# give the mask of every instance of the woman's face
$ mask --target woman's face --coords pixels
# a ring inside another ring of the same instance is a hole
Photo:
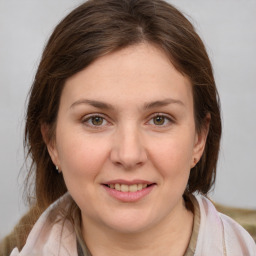
[[[158,224],[174,217],[185,210],[182,197],[187,184],[190,170],[194,165],[194,158],[199,159],[203,151],[206,136],[197,134],[195,128],[192,89],[189,80],[177,71],[163,52],[150,44],[140,44],[107,55],[98,59],[89,66],[67,80],[61,98],[56,129],[56,140],[47,146],[53,161],[61,169],[68,189],[73,198],[81,209],[83,223],[88,223],[120,232],[137,232],[152,228]]]

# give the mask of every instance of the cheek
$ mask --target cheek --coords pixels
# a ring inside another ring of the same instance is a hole
[[[158,142],[157,145],[150,147],[149,153],[151,159],[153,163],[162,174],[164,176],[168,176],[185,175],[187,176],[190,170],[191,161],[193,154],[193,143],[191,137],[181,136],[177,136],[174,138],[170,137]]]
[[[76,135],[67,137],[61,136],[62,140],[60,141],[58,149],[60,162],[63,173],[67,176],[72,176],[79,179],[80,176],[92,176],[97,175],[98,170],[105,160],[107,156],[107,145],[103,143],[99,144],[99,140],[96,141],[92,138],[88,136],[83,136],[78,133]]]

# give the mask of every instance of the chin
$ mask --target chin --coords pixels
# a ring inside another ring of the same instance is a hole
[[[116,232],[124,235],[133,234],[137,234],[147,230],[149,227],[149,225],[145,224],[143,226],[143,223],[137,224],[132,224],[132,225],[129,223],[120,223],[122,224],[110,225],[112,226],[112,230]]]
[[[122,215],[116,216],[118,215],[113,215],[111,219],[107,220],[105,220],[105,225],[107,226],[114,231],[118,233],[125,234],[131,234],[140,233],[148,229],[153,225],[154,221],[149,219],[145,217],[146,215],[137,216],[140,214],[133,215],[135,214],[128,215],[130,214],[127,213]]]

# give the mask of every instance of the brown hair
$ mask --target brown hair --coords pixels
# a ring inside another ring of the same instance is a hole
[[[35,202],[40,209],[44,209],[67,191],[62,175],[58,174],[48,152],[41,133],[41,124],[47,124],[50,128],[47,136],[49,140],[54,139],[56,120],[61,94],[66,80],[89,65],[99,57],[128,46],[144,42],[152,43],[163,50],[168,56],[178,71],[189,77],[192,84],[194,101],[195,119],[196,127],[199,132],[205,125],[206,114],[210,114],[211,118],[206,146],[202,157],[197,165],[191,170],[188,184],[189,190],[185,193],[191,193],[195,191],[205,194],[210,190],[215,180],[221,133],[221,124],[218,94],[216,88],[210,61],[203,43],[190,22],[174,7],[161,0],[89,0],[74,10],[57,25],[46,46],[31,89],[27,112],[25,135],[25,141],[29,155],[33,161],[27,177],[34,186]]]

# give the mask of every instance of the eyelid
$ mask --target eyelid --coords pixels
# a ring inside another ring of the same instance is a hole
[[[98,113],[92,113],[84,115],[83,115],[81,119],[83,121],[85,121],[93,117],[100,117],[105,118],[105,115]]]
[[[81,122],[88,127],[94,129],[102,129],[107,126],[112,124],[109,117],[104,114],[100,113],[91,113],[85,115],[81,118]],[[150,115],[149,116],[147,119],[148,120],[146,123],[147,125],[151,125],[159,128],[163,128],[167,127],[175,122],[175,119],[169,114],[164,113],[160,112],[158,112]],[[167,121],[168,119],[168,124],[160,125],[152,124],[148,123],[154,118],[156,117],[159,116],[165,118]],[[89,124],[88,121],[94,117],[99,117],[103,118],[105,122],[107,122],[106,124],[98,125]]]
[[[109,124],[111,124],[111,122],[110,122],[108,117],[106,115],[99,113],[93,113],[85,115],[81,118],[81,122],[87,126],[87,127],[95,129],[101,129],[108,125]],[[104,119],[104,120],[108,123],[104,125],[100,125],[98,126],[96,125],[92,125],[87,122],[92,118],[95,117],[100,117]]]
[[[169,122],[169,124],[165,125],[167,124],[163,125],[157,125],[159,126],[152,124],[153,125],[159,128],[163,128],[166,127],[175,122],[175,119],[169,114],[164,113],[160,112],[152,114],[151,114],[148,119],[147,124],[154,118],[158,116],[162,117],[168,120]]]

